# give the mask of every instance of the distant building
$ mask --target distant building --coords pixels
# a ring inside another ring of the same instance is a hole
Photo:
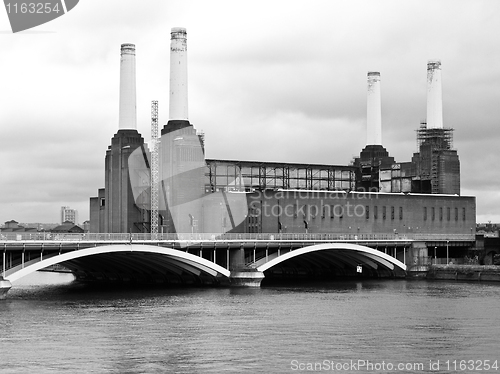
[[[67,221],[76,224],[78,224],[78,211],[74,209],[72,209],[68,206],[62,206],[61,209],[61,224],[62,224]]]
[[[476,234],[478,235],[482,235],[485,237],[497,237],[498,239],[500,232],[500,224],[488,222],[489,223],[477,223],[476,228]]]
[[[84,232],[89,232],[90,230],[90,220],[87,220],[83,222],[83,228]]]
[[[0,228],[0,232],[35,232],[38,230],[35,228],[27,228],[23,226],[19,225],[18,221],[12,220],[5,222],[5,223],[3,228]]]
[[[52,233],[82,233],[85,231],[80,226],[76,225],[72,222],[68,221],[64,222],[63,223],[63,224],[56,227],[51,230]]]
[[[27,228],[35,228],[37,232],[38,231],[41,232],[45,231],[49,231],[55,227],[60,225],[60,223],[42,223],[38,222],[30,223],[29,223],[24,222],[19,224]]]

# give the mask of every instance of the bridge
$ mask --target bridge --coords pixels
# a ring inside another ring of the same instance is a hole
[[[0,287],[4,295],[14,282],[32,272],[56,265],[60,265],[70,270],[78,280],[119,283],[207,285],[258,286],[264,278],[340,276],[397,277],[404,276],[410,265],[421,264],[428,260],[427,252],[423,253],[416,243],[430,243],[442,246],[466,244],[474,240],[473,235],[414,234],[410,235],[386,234],[288,234],[281,233],[247,234],[228,233],[224,234],[198,234],[194,233],[178,234],[78,234],[19,233],[3,233],[0,237],[0,248],[2,256]]]

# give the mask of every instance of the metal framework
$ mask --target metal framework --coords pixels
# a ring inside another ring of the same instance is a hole
[[[221,190],[231,190],[240,191],[274,189],[284,189],[317,190],[332,191],[341,190],[348,191],[355,190],[356,176],[356,167],[350,166],[280,163],[250,161],[222,160],[206,159],[207,166],[205,174],[206,179],[205,183],[207,192],[215,192]]]
[[[158,150],[159,146],[158,131],[158,101],[155,100],[151,102],[151,219],[150,217],[151,225],[151,232],[152,236],[158,235],[159,193],[159,159]]]

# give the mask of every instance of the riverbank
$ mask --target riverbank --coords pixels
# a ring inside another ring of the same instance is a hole
[[[426,274],[426,279],[445,280],[455,280],[478,281],[496,281],[500,282],[500,266],[492,265],[430,265]]]
[[[7,293],[12,286],[10,282],[8,280],[4,280],[4,279],[1,275],[0,278],[0,299],[4,299],[5,298]]]

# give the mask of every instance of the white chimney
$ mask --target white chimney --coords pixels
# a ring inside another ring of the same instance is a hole
[[[381,106],[380,75],[380,72],[368,72],[367,79],[368,83],[367,98],[367,141],[366,145],[382,145]]]
[[[119,129],[137,129],[136,98],[136,74],[135,51],[135,44],[121,44],[121,51],[120,76],[120,88],[119,111]]]
[[[443,129],[442,99],[441,67],[441,62],[438,60],[430,60],[427,65],[427,128],[436,128]]]
[[[185,28],[176,27],[171,29],[170,62],[170,92],[169,115],[169,120],[188,120],[188,108],[187,75],[187,34]]]

